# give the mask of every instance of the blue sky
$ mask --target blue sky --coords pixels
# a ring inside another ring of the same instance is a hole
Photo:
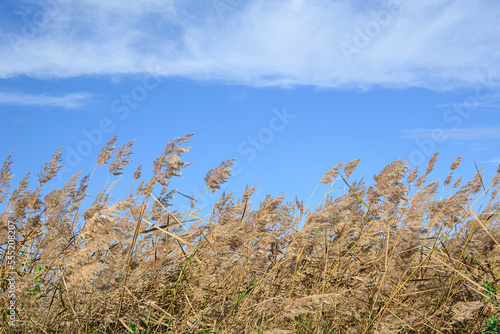
[[[117,133],[119,146],[135,138],[133,160],[121,182],[128,189],[133,171],[141,163],[146,177],[168,140],[197,131],[185,160],[194,162],[172,186],[193,197],[203,188],[205,173],[226,159],[237,158],[237,172],[225,189],[241,194],[246,184],[258,186],[258,201],[268,194],[307,199],[324,173],[337,163],[361,158],[361,163],[352,178],[371,182],[371,177],[396,158],[405,158],[413,165],[426,164],[435,151],[442,151],[433,177],[443,179],[456,156],[463,153],[460,174],[469,179],[475,175],[475,165],[484,166],[487,177],[496,172],[500,159],[500,2],[484,0],[427,1],[285,0],[145,0],[141,1],[55,0],[3,0],[0,8],[0,162],[13,152],[14,186],[30,169],[34,175],[59,147],[63,147],[64,173],[52,183],[59,188],[76,171],[91,172],[101,148]],[[92,181],[94,189],[103,186],[107,175],[103,167]]]

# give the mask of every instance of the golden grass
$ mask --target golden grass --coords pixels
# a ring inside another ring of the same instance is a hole
[[[52,160],[42,168],[36,188],[29,187],[29,173],[11,193],[11,155],[0,170],[0,203],[4,202],[4,211],[0,214],[1,287],[7,289],[11,272],[7,247],[9,242],[8,223],[15,223],[15,295],[17,318],[15,327],[9,326],[5,310],[0,333],[360,333],[479,333],[488,320],[498,314],[496,298],[500,272],[500,230],[498,225],[500,168],[489,185],[484,183],[481,169],[468,183],[453,182],[453,174],[460,164],[460,156],[452,165],[438,198],[439,181],[427,182],[438,156],[431,157],[424,174],[408,169],[407,161],[395,160],[374,177],[375,185],[367,188],[362,181],[348,181],[360,160],[337,165],[324,175],[321,182],[330,186],[339,182],[349,190],[342,196],[333,199],[327,192],[319,207],[311,210],[301,201],[285,202],[284,197],[267,197],[258,205],[251,204],[255,187],[246,189],[241,199],[235,199],[232,194],[223,194],[213,208],[209,219],[201,219],[195,209],[197,199],[181,194],[191,201],[191,211],[179,212],[170,203],[176,192],[169,189],[169,181],[188,165],[180,157],[189,149],[190,134],[167,143],[164,153],[153,163],[154,174],[150,180],[142,179],[140,166],[133,175],[139,184],[120,200],[110,201],[111,184],[96,194],[87,193],[92,176],[74,175],[66,185],[43,196],[43,188],[61,169],[61,151],[57,151]],[[132,142],[117,148],[115,136],[99,154],[96,168],[109,165],[109,181],[123,172],[132,154]],[[214,191],[231,176],[233,159],[206,173],[205,190]],[[3,311],[7,308],[10,299],[6,291],[2,296]],[[91,197],[95,201],[85,207]],[[445,189],[451,194],[442,197]]]

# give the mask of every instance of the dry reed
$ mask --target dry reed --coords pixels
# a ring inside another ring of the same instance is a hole
[[[374,185],[367,188],[364,182],[348,180],[360,160],[337,165],[322,177],[321,183],[346,185],[347,192],[336,199],[326,194],[320,206],[311,210],[300,201],[286,202],[283,196],[266,198],[259,205],[251,203],[255,187],[246,189],[240,200],[225,192],[213,207],[209,219],[200,218],[194,209],[200,194],[185,195],[169,188],[170,178],[181,176],[181,170],[189,164],[181,160],[192,134],[168,142],[163,153],[153,164],[153,177],[149,180],[142,179],[140,166],[133,177],[140,183],[121,199],[111,201],[109,196],[113,183],[96,194],[88,195],[88,186],[93,174],[84,176],[79,173],[61,188],[42,195],[43,186],[55,176],[61,167],[61,151],[57,151],[38,176],[38,184],[30,187],[29,173],[14,191],[10,192],[12,156],[8,157],[0,172],[0,203],[5,202],[0,221],[1,285],[4,292],[8,287],[9,270],[7,251],[9,222],[15,224],[15,275],[17,319],[15,327],[9,326],[5,310],[1,333],[396,333],[479,333],[486,320],[499,313],[496,298],[500,274],[500,230],[498,225],[500,169],[489,184],[484,184],[482,169],[467,183],[461,186],[461,178],[452,185],[454,173],[460,164],[460,156],[454,161],[438,198],[439,181],[427,181],[437,161],[437,154],[431,158],[424,173],[420,176],[417,169],[409,171],[407,161],[395,160],[374,177]],[[116,135],[99,154],[96,168],[109,164],[109,179],[122,174],[132,155],[132,142],[116,148]],[[206,188],[213,192],[231,177],[233,159],[206,173]],[[171,203],[176,192],[191,200],[191,210],[179,213]],[[9,303],[8,293],[2,293],[4,311]]]

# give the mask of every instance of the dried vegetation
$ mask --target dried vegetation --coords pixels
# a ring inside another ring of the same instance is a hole
[[[302,201],[286,202],[284,197],[266,197],[262,203],[251,203],[255,187],[247,188],[240,200],[225,192],[213,207],[209,219],[200,218],[195,208],[198,194],[183,195],[192,206],[188,212],[178,212],[170,202],[177,191],[169,188],[169,183],[188,164],[180,159],[192,134],[170,141],[161,156],[154,161],[152,179],[144,180],[138,167],[129,193],[111,202],[110,193],[113,183],[94,195],[87,192],[92,175],[75,174],[62,188],[43,194],[42,189],[61,169],[61,151],[57,151],[50,162],[43,167],[34,186],[28,174],[12,192],[10,186],[12,161],[10,155],[0,171],[0,200],[4,208],[0,216],[0,280],[3,291],[9,286],[9,222],[15,224],[15,277],[17,317],[16,327],[9,327],[5,310],[1,333],[313,333],[478,333],[489,319],[498,313],[496,297],[500,274],[500,230],[498,226],[500,169],[488,185],[483,179],[481,169],[467,184],[452,178],[460,163],[460,157],[451,165],[450,174],[443,183],[428,180],[438,156],[431,157],[424,174],[408,169],[407,161],[395,160],[374,177],[374,185],[367,188],[363,182],[348,179],[360,161],[335,165],[321,180],[330,190],[333,184],[345,186],[345,193],[335,199],[327,191],[319,207],[310,210]],[[99,154],[96,169],[109,164],[109,181],[123,173],[132,153],[132,142],[115,148],[115,136]],[[232,159],[207,173],[205,190],[214,191],[231,176]],[[4,311],[10,300],[6,291],[1,299]]]

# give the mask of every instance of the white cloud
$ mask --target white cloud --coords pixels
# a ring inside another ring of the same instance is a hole
[[[460,109],[467,108],[471,109],[476,108],[496,108],[500,107],[500,105],[494,104],[490,104],[482,102],[474,102],[472,103],[447,103],[438,105],[437,108],[455,108]]]
[[[61,96],[51,96],[44,94],[34,95],[30,94],[6,92],[0,92],[0,104],[23,106],[48,107],[57,107],[67,109],[75,109],[80,107],[91,98],[91,95],[86,93],[74,93]]]
[[[426,139],[443,138],[446,140],[467,141],[491,140],[500,138],[500,127],[484,127],[480,128],[443,129],[420,129],[404,130],[400,132],[403,133],[403,138],[410,139]]]
[[[125,74],[157,70],[160,75],[179,76],[200,80],[214,80],[252,85],[312,85],[320,87],[365,88],[377,85],[396,87],[416,86],[441,90],[461,86],[476,86],[485,72],[495,77],[500,76],[500,3],[486,0],[469,1],[463,0],[384,0],[371,2],[347,0],[308,1],[304,0],[191,0],[100,1],[96,0],[50,0],[53,6],[35,7],[23,16],[32,22],[38,13],[41,23],[29,27],[21,17],[0,20],[0,28],[8,33],[0,41],[0,78],[9,78],[21,75],[43,78]],[[359,31],[367,32],[371,37],[361,36]]]
[[[480,108],[484,111],[497,111],[500,106],[500,94],[497,92],[488,92],[486,87],[481,87],[479,86],[475,88],[482,90],[476,92],[476,96],[470,96],[465,99],[460,103],[448,103],[440,104],[435,107],[440,108],[446,108],[461,109],[465,108],[469,110]],[[486,92],[486,97],[481,95]]]
[[[490,160],[484,162],[487,163],[500,164],[500,157],[496,157],[498,158],[494,158]]]

